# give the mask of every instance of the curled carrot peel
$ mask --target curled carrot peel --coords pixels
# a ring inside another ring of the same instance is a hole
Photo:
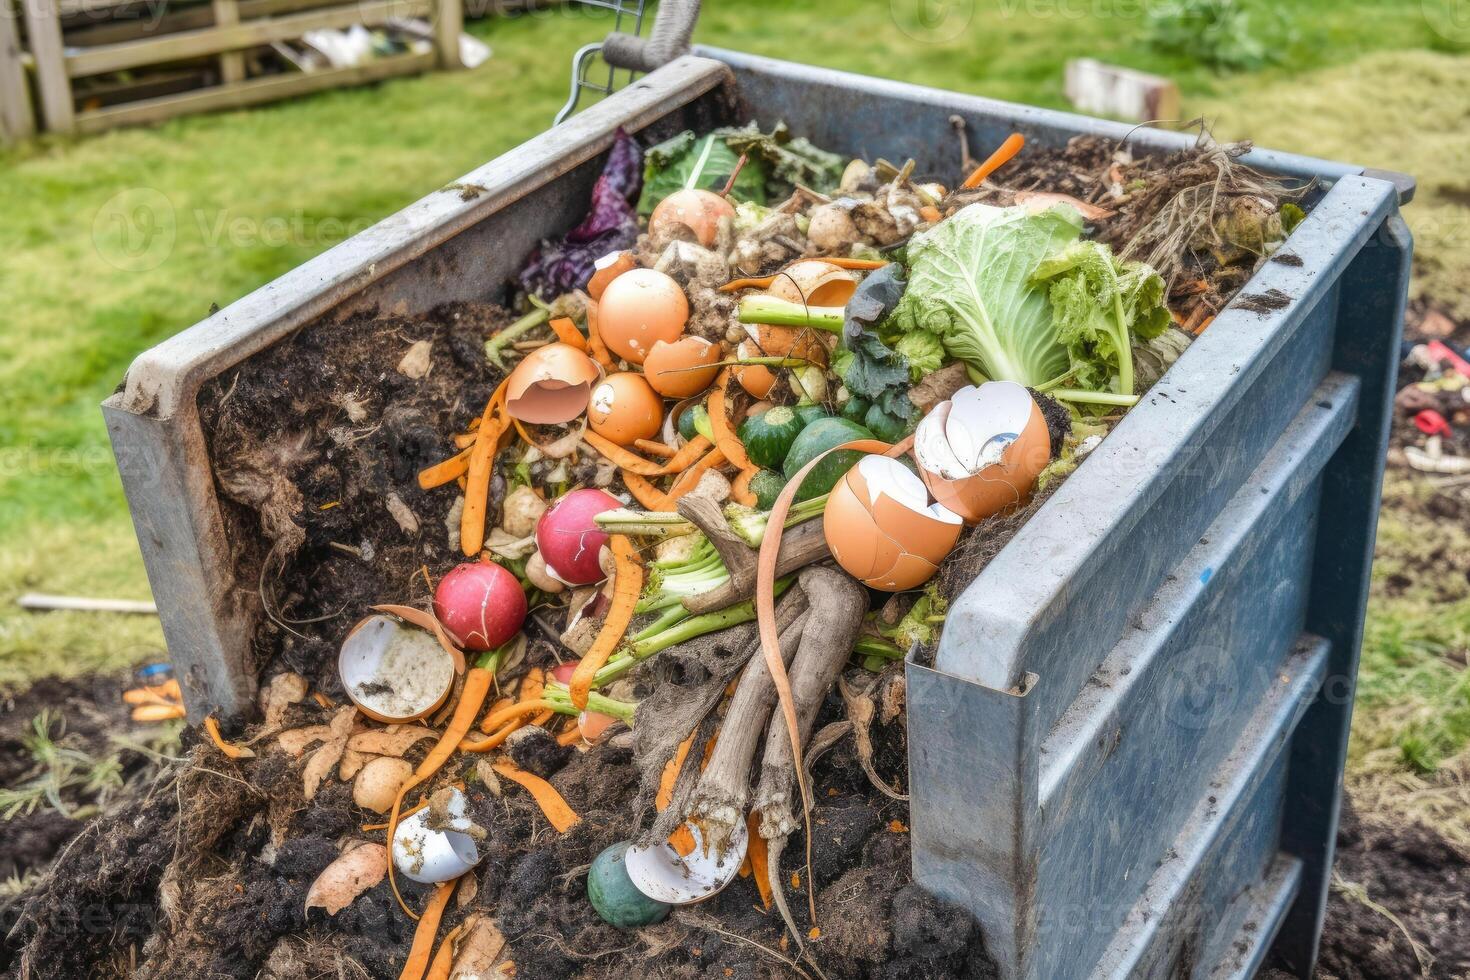
[[[581,741],[581,732],[578,727],[574,726],[556,737],[559,745],[573,745]]]
[[[432,778],[456,751],[473,725],[488,695],[494,680],[494,671],[475,666],[468,671],[458,704],[442,736],[397,793],[390,816],[387,837],[390,854],[403,800],[408,792]],[[410,918],[417,918],[404,901],[397,888],[393,861],[389,858],[388,873],[391,887],[401,906]]]
[[[670,512],[675,509],[675,501],[645,478],[625,469],[621,472],[625,487],[644,508],[651,511]]]
[[[710,442],[702,436],[697,436],[687,442],[663,462],[652,462],[594,432],[589,431],[584,434],[584,440],[610,462],[626,472],[645,477],[659,477],[682,471],[702,456],[710,447]]]
[[[745,506],[755,506],[757,502],[756,496],[750,489],[751,481],[760,470],[754,466],[741,470],[732,483],[731,490],[731,497],[735,502]]]
[[[477,438],[470,450],[465,498],[460,527],[460,540],[462,552],[467,556],[479,555],[484,540],[489,488],[495,455],[502,435],[508,430],[509,418],[506,408],[506,383],[502,382],[490,399],[476,432]]]
[[[717,447],[713,449],[695,464],[687,468],[674,483],[668,494],[672,500],[676,500],[697,487],[703,475],[711,469],[724,465],[726,459],[723,452]]]
[[[429,490],[453,482],[468,471],[469,463],[475,437],[471,436],[470,442],[455,456],[426,468],[418,474],[418,482],[422,490]]]
[[[570,318],[560,317],[549,320],[549,325],[557,337],[558,341],[569,345],[584,352],[588,350],[588,344],[587,340],[576,327]]]
[[[447,932],[424,980],[449,980],[454,958],[454,946],[464,929],[464,922]]]
[[[719,287],[719,292],[732,292],[747,288],[769,288],[778,276],[774,274],[769,276],[737,278]]]
[[[657,441],[645,439],[635,439],[634,446],[641,451],[667,459],[676,455],[677,450],[673,447]]]
[[[398,980],[423,980],[432,953],[434,940],[445,908],[454,889],[454,881],[441,883],[431,896],[419,921],[408,958]]]
[[[493,764],[494,771],[520,785],[530,793],[554,828],[561,834],[580,822],[580,816],[569,806],[561,795],[545,780],[521,769],[507,758]]]
[[[962,184],[962,188],[971,189],[978,187],[996,171],[1015,157],[1025,145],[1025,140],[1021,133],[1012,133],[985,161],[970,174]]]
[[[538,699],[530,701],[521,701],[487,715],[482,722],[482,726],[488,726],[491,730],[495,730],[520,717],[547,711],[554,711],[557,706],[548,700]],[[477,750],[484,743],[476,743]]]
[[[800,730],[793,696],[779,644],[775,607],[775,589],[776,569],[783,529],[793,500],[807,474],[832,451],[851,450],[895,456],[902,455],[912,446],[913,437],[909,436],[895,446],[875,439],[851,441],[819,454],[794,474],[778,496],[772,507],[758,554],[755,589],[755,606],[760,642],[767,667],[777,692],[791,746],[797,781],[802,797],[809,863],[811,838],[810,813],[813,803],[804,768]]]
[[[846,270],[874,270],[891,264],[888,260],[835,257],[824,257],[819,260]]]
[[[732,376],[730,368],[726,367],[721,372],[711,389],[707,405],[707,411],[716,447],[722,451],[726,459],[740,470],[751,468],[752,464],[729,419],[725,396]]]
[[[758,892],[765,909],[769,911],[772,906],[772,892],[769,879],[767,842],[758,832],[759,818],[752,812],[747,818],[748,832],[748,843],[747,856]]]
[[[255,754],[251,749],[235,745],[225,740],[221,735],[218,722],[215,717],[212,715],[205,718],[203,724],[206,731],[217,748],[226,756],[233,759],[252,758]]]
[[[568,684],[572,704],[580,710],[585,710],[593,679],[598,670],[602,668],[621,642],[634,616],[644,577],[637,551],[628,536],[619,534],[610,536],[609,545],[615,564],[612,601],[599,633],[590,648],[580,661]]]
[[[517,702],[522,703],[539,700],[544,686],[544,672],[538,667],[533,667],[528,672],[522,682],[515,702],[508,701],[494,705],[480,725],[480,730],[488,735],[495,730],[495,726],[488,724],[489,720],[496,712]]]
[[[588,347],[592,358],[607,371],[616,370],[616,362],[600,336],[597,325],[597,303],[588,301],[587,305]]]

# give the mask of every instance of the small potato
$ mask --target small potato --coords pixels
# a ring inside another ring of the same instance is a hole
[[[530,535],[535,531],[537,522],[548,505],[529,486],[521,485],[510,492],[504,501],[502,525],[506,531],[517,538],[523,538]]]
[[[525,574],[528,581],[540,590],[549,594],[560,593],[565,587],[564,583],[550,576],[544,560],[539,551],[531,553],[525,567]]]
[[[359,806],[380,814],[389,813],[400,788],[413,774],[413,765],[406,760],[389,757],[380,757],[368,762],[357,775],[353,787],[354,802]]]

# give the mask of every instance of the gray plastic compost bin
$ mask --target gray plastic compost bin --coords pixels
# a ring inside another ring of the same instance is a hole
[[[1411,249],[1398,208],[1413,186],[1406,179],[1312,159],[1256,150],[1247,161],[1268,172],[1320,179],[1320,198],[1275,261],[1268,261],[1243,292],[1280,301],[1225,311],[953,605],[933,664],[908,663],[913,863],[922,884],[974,910],[1003,978],[1250,977],[1266,960],[1308,977],[1322,927]],[[791,128],[845,154],[917,160],[919,173],[952,173],[957,161],[951,114],[964,117],[977,153],[1018,129],[1035,145],[1059,145],[1078,133],[1124,137],[1123,125],[722,51],[697,50],[367,230],[140,356],[104,409],[169,647],[193,718],[250,713],[257,678],[244,668],[260,610],[255,581],[238,579],[196,402],[201,385],[310,323],[374,308],[416,313],[450,300],[497,300],[534,244],[578,222],[617,125],[650,139],[748,118]],[[1176,150],[1190,137],[1143,129],[1130,136],[1135,152]]]

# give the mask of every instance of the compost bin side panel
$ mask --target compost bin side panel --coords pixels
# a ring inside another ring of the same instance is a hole
[[[918,664],[911,657],[906,666],[913,866],[916,881],[931,891],[972,911],[983,928],[986,946],[1002,980],[1026,978],[1035,952],[1036,849],[1030,837],[1036,805],[1037,773],[1035,755],[1026,751],[1038,738],[1025,691],[996,692]]]
[[[1301,893],[1284,924],[1276,952],[1283,964],[1302,978],[1313,974],[1323,924],[1340,807],[1343,774],[1367,600],[1386,448],[1392,414],[1413,244],[1407,225],[1395,209],[1382,221],[1374,238],[1360,251],[1344,281],[1334,368],[1357,375],[1363,383],[1357,424],[1325,471],[1321,521],[1312,581],[1308,628],[1331,641],[1332,652],[1324,694],[1308,713],[1293,744],[1284,848],[1304,863]],[[1376,181],[1366,181],[1386,197],[1393,188]]]
[[[1335,374],[1315,390],[1314,399],[1332,409],[1307,405],[1183,561],[1173,567],[1164,586],[1041,746],[1039,918],[1040,976],[1085,976],[1138,902],[1157,869],[1198,846],[1181,832],[1201,799],[1219,800],[1195,832],[1219,837],[1215,822],[1242,820],[1220,798],[1222,760],[1242,738],[1257,738],[1255,709],[1282,682],[1303,624],[1318,496],[1318,475],[1354,420],[1356,381]],[[1187,867],[1172,870],[1188,885],[1175,900],[1192,905],[1191,920],[1208,933],[1226,920],[1228,898],[1208,903],[1196,896],[1213,890],[1208,869]],[[1258,835],[1250,839],[1267,849],[1250,860],[1240,851],[1227,875],[1247,889],[1275,858],[1275,817],[1268,842]]]
[[[103,404],[103,412],[171,660],[180,683],[190,722],[197,723],[209,715],[233,719],[250,712],[256,684],[249,653],[254,610],[232,577],[233,566],[197,416],[191,413],[164,420],[135,414],[118,406],[121,396],[115,395]]]

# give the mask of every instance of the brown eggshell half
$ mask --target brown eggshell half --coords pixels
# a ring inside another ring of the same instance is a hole
[[[865,579],[879,570],[879,535],[864,500],[859,499],[848,479],[857,471],[853,468],[834,487],[824,508],[823,517],[824,535],[835,560],[849,574],[859,579]],[[892,565],[891,556],[885,564],[885,568]]]
[[[630,251],[608,253],[593,264],[595,270],[586,287],[588,293],[594,301],[600,299],[608,284],[623,273],[637,267],[635,259]]]
[[[722,346],[691,334],[671,343],[661,340],[654,343],[643,363],[644,373],[649,385],[661,395],[671,398],[683,398],[695,395],[708,389],[718,374],[717,363],[722,359]]]
[[[795,303],[823,307],[844,307],[857,288],[858,278],[854,273],[819,259],[805,259],[796,262],[778,273],[766,291],[769,295]]]
[[[623,273],[608,284],[598,303],[597,320],[599,336],[612,352],[634,364],[642,364],[655,341],[673,342],[683,334],[689,315],[688,301],[683,289],[672,277],[653,269],[638,268]]]
[[[884,591],[897,592],[913,589],[925,583],[937,573],[938,567],[922,558],[909,554],[900,554],[894,565],[887,573],[873,576],[863,581],[866,586]]]
[[[601,378],[603,372],[599,365],[584,353],[565,343],[552,343],[531,352],[511,373],[506,383],[506,410],[513,417],[532,424],[558,425],[572,420],[586,410],[591,389]]]
[[[1033,399],[1027,421],[1017,438],[1003,453],[1000,462],[988,466],[969,477],[951,480],[929,471],[921,463],[920,474],[936,500],[971,524],[1021,504],[1030,496],[1038,476],[1050,461],[1050,438],[1043,415]],[[955,424],[952,412],[949,424]]]
[[[879,493],[863,472],[864,464],[903,465],[871,454],[851,468],[837,486],[850,493],[857,506],[857,513],[842,512],[840,521],[829,526],[824,520],[824,533],[835,556],[841,551],[851,555],[852,567],[838,559],[846,571],[863,580],[890,578],[901,557],[917,546],[924,554],[949,553],[942,545],[947,538],[951,545],[962,525],[957,522],[947,525],[930,515],[916,513],[884,493]],[[927,506],[927,493],[922,493],[913,501]],[[905,541],[900,534],[908,535],[911,540]]]

